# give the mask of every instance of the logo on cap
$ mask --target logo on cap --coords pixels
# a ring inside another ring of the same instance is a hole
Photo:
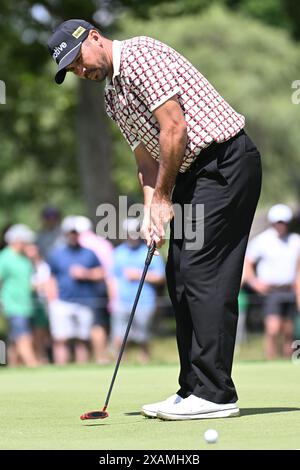
[[[86,30],[86,28],[85,28],[81,26],[80,26],[72,33],[72,37],[73,35],[77,40]]]
[[[62,42],[60,45],[54,48],[54,51],[52,56],[54,60],[60,55],[64,48],[65,49],[67,47],[67,43],[66,42]]]

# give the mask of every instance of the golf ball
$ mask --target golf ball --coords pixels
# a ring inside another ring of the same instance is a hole
[[[212,444],[217,442],[218,438],[218,432],[216,430],[212,429],[208,429],[204,434],[204,437],[207,443]]]

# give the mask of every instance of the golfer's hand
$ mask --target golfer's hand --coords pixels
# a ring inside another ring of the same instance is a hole
[[[174,216],[174,213],[171,200],[168,197],[159,195],[154,192],[151,204],[150,213],[150,238],[156,242],[156,247],[159,248],[165,243],[165,231],[167,226]]]
[[[152,240],[150,233],[151,231],[151,225],[150,208],[144,208],[144,215],[142,224],[141,229],[141,234],[146,243],[148,247],[150,247]],[[159,251],[157,249],[154,251],[154,255],[159,255]]]

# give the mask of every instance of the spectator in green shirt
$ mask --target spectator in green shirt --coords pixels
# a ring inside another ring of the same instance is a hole
[[[33,306],[31,280],[33,272],[33,267],[31,262],[24,254],[24,250],[27,244],[33,242],[34,238],[34,233],[25,225],[21,224],[17,224],[10,227],[5,234],[5,239],[7,246],[0,253],[0,296],[2,307],[2,311],[7,318],[8,324],[9,354],[10,362],[15,364],[21,361],[25,366],[36,367],[38,363],[34,352],[32,338],[31,318],[33,313]]]

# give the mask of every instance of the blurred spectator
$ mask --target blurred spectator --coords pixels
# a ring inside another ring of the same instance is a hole
[[[237,347],[241,345],[242,343],[246,341],[246,322],[247,316],[248,300],[248,296],[247,292],[243,289],[241,289],[239,293],[238,300],[238,320],[236,338],[236,345]]]
[[[111,242],[100,236],[96,234],[93,228],[93,225],[90,219],[84,216],[76,216],[77,224],[80,235],[79,240],[81,245],[92,250],[97,256],[101,262],[104,270],[108,274],[110,273],[113,265],[113,254],[114,248]]]
[[[9,346],[8,350],[9,364],[16,365],[20,362],[29,367],[34,367],[38,365],[38,361],[33,348],[32,327],[33,303],[31,281],[33,270],[32,264],[24,254],[25,246],[34,241],[34,234],[27,225],[19,224],[11,226],[7,231],[4,237],[7,245],[0,254],[1,301],[4,313],[8,321],[8,334]]]
[[[31,261],[33,265],[33,272],[32,281],[34,305],[33,316],[33,339],[35,351],[40,362],[45,364],[49,362],[49,353],[51,345],[51,340],[49,332],[49,325],[47,311],[47,288],[51,274],[50,267],[42,258],[37,244],[33,243],[27,245],[25,249],[25,254]]]
[[[57,208],[50,206],[43,208],[41,216],[43,227],[38,236],[37,242],[41,254],[44,259],[47,259],[51,251],[55,248],[62,246],[65,242],[65,240],[60,226],[61,220],[61,212]]]
[[[80,245],[94,252],[104,270],[104,281],[97,283],[99,304],[96,308],[94,314],[94,321],[91,333],[91,340],[94,358],[98,364],[105,364],[109,363],[109,359],[107,355],[107,346],[110,320],[109,313],[109,306],[113,296],[113,286],[109,276],[111,272],[113,264],[113,245],[107,240],[97,235],[93,230],[93,225],[90,219],[84,216],[76,216],[76,223],[77,229],[80,235],[79,240]]]
[[[138,238],[138,229],[139,223],[138,219],[132,218],[124,220],[123,229],[127,232],[128,240],[117,247],[114,254],[114,266],[113,273],[116,285],[116,298],[113,305],[112,326],[113,341],[116,349],[120,349],[126,329],[143,270],[148,249],[144,241]],[[139,358],[141,362],[147,362],[150,358],[149,344],[151,323],[156,307],[156,295],[155,286],[163,283],[165,279],[165,268],[161,256],[154,256],[150,265],[136,310],[129,336],[129,340],[139,345],[140,349]]]
[[[293,328],[294,320],[297,310],[295,290],[296,290],[297,267],[300,259],[300,235],[293,233],[289,233],[289,224],[292,219],[292,211],[287,205],[278,204],[269,209],[268,218],[271,227],[266,230],[251,240],[247,250],[244,269],[244,279],[251,288],[263,298],[263,311],[265,326],[265,343],[266,355],[269,360],[277,357],[281,333],[283,337],[283,355],[289,358],[292,352],[291,346],[293,339]]]
[[[0,250],[4,249],[7,245],[6,241],[5,240],[5,235],[8,230],[12,225],[13,224],[6,224],[2,229],[0,235]]]
[[[69,340],[75,339],[75,361],[81,363],[86,362],[89,356],[88,343],[94,319],[94,310],[97,306],[98,294],[96,283],[104,279],[104,272],[97,257],[91,250],[81,247],[79,243],[79,235],[75,217],[66,217],[62,224],[62,230],[66,238],[66,245],[53,251],[48,259],[52,275],[51,282],[52,286],[49,290],[49,316],[51,333],[54,341],[53,350],[55,363],[64,364],[68,362],[70,353]]]

